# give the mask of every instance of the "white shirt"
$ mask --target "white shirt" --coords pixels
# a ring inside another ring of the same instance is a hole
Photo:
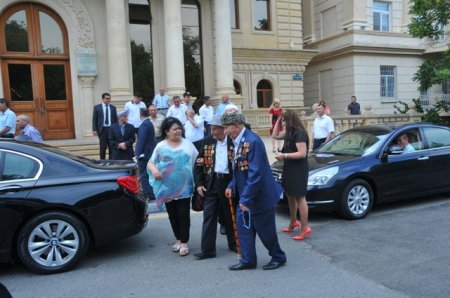
[[[324,115],[320,117],[320,116],[316,117],[314,121],[313,132],[314,139],[319,139],[326,138],[327,136],[330,132],[334,132],[334,125],[333,121],[330,117],[325,114]]]
[[[185,124],[187,120],[185,112],[187,111],[187,109],[186,105],[180,104],[179,108],[174,105],[171,106],[168,110],[166,117],[174,117],[179,119],[183,125]]]
[[[145,103],[141,101],[139,104],[135,104],[133,101],[128,101],[125,105],[123,110],[128,111],[128,123],[133,125],[135,128],[139,128],[143,120],[141,120],[140,115],[140,109],[142,108],[146,108],[146,107]]]
[[[195,142],[204,138],[204,122],[203,117],[202,117],[198,115],[194,115],[194,120],[198,126],[196,129],[193,124],[189,121],[185,121],[187,122],[184,124],[185,131],[185,135],[186,139],[192,141],[190,142]]]
[[[159,114],[157,114],[156,119],[149,117],[149,119],[152,123],[154,127],[155,131],[155,136],[157,137],[161,137],[161,125],[165,118],[163,115]]]
[[[219,140],[217,140],[217,142],[215,150],[215,157],[214,172],[217,173],[229,173],[228,166],[228,155],[227,140],[228,136],[225,136],[223,143]]]
[[[214,115],[214,109],[211,105],[207,106],[204,104],[199,110],[199,115],[203,117],[205,121],[209,123],[212,119]]]

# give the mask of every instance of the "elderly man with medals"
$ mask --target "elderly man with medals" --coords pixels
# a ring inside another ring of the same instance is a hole
[[[233,271],[256,268],[257,264],[255,241],[257,234],[271,257],[270,261],[261,268],[265,270],[270,270],[278,268],[286,263],[286,255],[280,247],[276,233],[275,214],[275,206],[279,200],[282,190],[280,185],[276,183],[273,177],[263,141],[253,132],[244,127],[245,119],[242,113],[236,112],[224,114],[221,119],[226,132],[233,140],[234,147],[233,178],[226,190],[227,196],[231,195],[239,202],[236,214],[236,224],[239,237],[240,252],[242,257],[239,263],[228,267]]]
[[[204,197],[203,225],[202,229],[201,248],[201,252],[193,254],[198,260],[216,257],[216,246],[217,222],[220,208],[224,213],[224,218],[229,250],[236,251],[236,247],[230,208],[225,192],[227,185],[231,181],[233,150],[233,142],[225,133],[219,115],[215,115],[210,122],[211,128],[211,135],[204,139],[200,150],[195,171],[196,189],[200,196]]]

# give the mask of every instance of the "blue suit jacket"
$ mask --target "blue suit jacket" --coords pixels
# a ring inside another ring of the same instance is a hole
[[[238,193],[239,204],[243,204],[254,214],[266,211],[275,207],[276,203],[279,201],[282,190],[281,186],[274,180],[263,141],[252,131],[246,129],[242,137],[234,159],[235,163],[233,173],[233,179],[229,185],[232,190],[234,195]]]
[[[98,134],[101,134],[103,128],[104,122],[104,113],[102,104],[98,104],[94,106],[93,115],[92,131],[97,131]],[[116,107],[110,104],[109,106],[110,108],[110,113],[111,125],[119,122],[118,121],[118,120]]]
[[[135,130],[133,125],[126,123],[124,127],[124,134],[122,137],[120,126],[117,122],[110,127],[109,133],[109,142],[113,151],[111,159],[116,160],[130,160],[134,157],[133,144],[135,140]],[[127,149],[126,151],[120,150],[117,147],[118,144],[124,142],[125,142]]]
[[[135,155],[138,159],[143,153],[143,157],[145,160],[149,160],[151,156],[156,145],[155,136],[155,131],[153,125],[149,119],[145,119],[140,126],[138,132],[137,140],[135,150]]]

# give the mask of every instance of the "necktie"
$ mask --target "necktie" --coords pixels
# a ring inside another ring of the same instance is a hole
[[[110,124],[109,121],[109,105],[105,105],[105,125],[109,125]]]
[[[124,126],[122,126],[120,127],[122,136],[124,136]]]

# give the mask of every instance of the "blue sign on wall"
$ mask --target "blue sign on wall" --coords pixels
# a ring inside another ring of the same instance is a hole
[[[299,74],[294,74],[292,78],[294,81],[302,81],[303,79],[303,75]]]

